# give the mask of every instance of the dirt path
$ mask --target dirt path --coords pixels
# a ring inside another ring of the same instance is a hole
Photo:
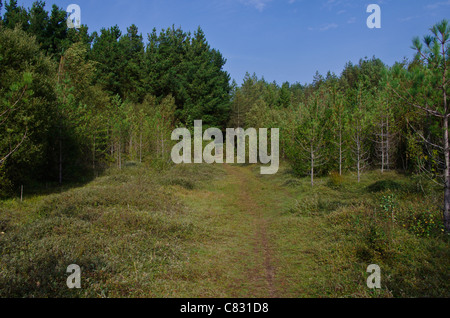
[[[299,218],[286,215],[286,211],[295,204],[296,198],[285,188],[276,176],[260,176],[258,167],[254,165],[223,165],[216,168],[224,173],[219,179],[213,180],[208,184],[192,190],[182,190],[181,194],[192,210],[190,216],[200,231],[204,232],[204,240],[193,242],[190,248],[189,263],[182,266],[184,296],[191,297],[275,298],[308,296],[305,286],[315,279],[314,274],[318,267],[310,251],[318,244],[314,226]],[[190,273],[186,278],[184,273]]]
[[[278,295],[274,282],[276,272],[273,264],[274,260],[273,249],[268,233],[268,218],[266,215],[267,211],[263,211],[266,207],[259,203],[255,196],[259,194],[259,189],[249,183],[256,182],[248,171],[242,168],[225,165],[225,169],[230,176],[235,179],[239,192],[239,201],[241,204],[239,207],[242,213],[247,213],[251,216],[254,230],[252,233],[248,233],[252,242],[254,250],[254,258],[255,262],[248,274],[249,279],[255,280],[255,286],[260,286],[265,289],[271,298],[276,298]]]

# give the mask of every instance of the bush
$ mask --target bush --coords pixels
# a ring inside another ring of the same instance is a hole
[[[387,230],[383,225],[372,222],[365,226],[363,231],[364,235],[364,238],[356,249],[356,255],[361,261],[370,263],[381,260],[387,260],[391,256],[389,235]]]
[[[321,215],[328,214],[336,210],[345,205],[341,201],[335,200],[330,200],[327,198],[320,197],[319,195],[312,195],[304,198],[301,202],[298,201],[287,211],[292,214],[304,216],[316,216]]]
[[[189,190],[193,190],[195,188],[195,184],[193,181],[186,178],[180,177],[171,177],[164,180],[164,184],[166,185],[179,186]]]
[[[396,197],[394,194],[388,194],[381,197],[380,207],[381,209],[381,216],[384,221],[391,219],[393,223],[394,221],[395,223],[395,212],[398,207],[398,205]]]
[[[404,226],[409,229],[409,231],[417,236],[422,237],[430,237],[433,233],[437,233],[439,231],[442,222],[441,217],[441,213],[430,210],[423,210],[425,211],[420,211],[413,213],[411,213],[412,217],[406,223]]]
[[[339,172],[334,171],[330,173],[329,180],[329,186],[333,188],[339,188],[341,187],[344,180],[343,176],[338,173]]]
[[[368,191],[373,193],[391,190],[392,191],[398,190],[402,187],[401,186],[400,184],[392,180],[382,180],[374,183],[368,186],[367,189]]]
[[[303,185],[303,184],[300,180],[296,179],[289,179],[283,183],[283,186],[290,187],[295,187],[293,188],[298,187]]]

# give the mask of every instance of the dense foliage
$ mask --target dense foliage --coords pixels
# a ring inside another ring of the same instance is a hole
[[[0,122],[0,187],[2,195],[17,191],[17,187],[24,184],[73,181],[92,177],[98,170],[112,163],[120,167],[125,160],[142,161],[150,157],[159,164],[167,165],[171,130],[178,124],[192,126],[194,119],[202,118],[206,125],[224,128],[229,119],[230,97],[230,77],[223,69],[226,62],[220,52],[210,47],[203,32],[200,28],[192,34],[171,27],[157,34],[156,30],[149,34],[147,44],[135,25],[130,26],[125,34],[116,26],[89,34],[87,26],[76,29],[68,29],[66,23],[67,13],[55,5],[47,13],[44,1],[36,1],[29,10],[18,5],[16,0],[4,4],[0,1]]]
[[[285,158],[289,160],[295,173],[301,176],[309,176],[314,187],[314,177],[328,174],[341,175],[345,172],[355,173],[355,181],[360,182],[364,170],[379,168],[382,173],[388,170],[395,170],[429,177],[444,188],[444,221],[446,229],[450,231],[450,186],[449,105],[450,88],[448,84],[450,63],[450,26],[445,19],[433,27],[430,35],[424,36],[423,45],[418,38],[413,41],[416,56],[411,62],[405,61],[390,67],[377,58],[363,59],[356,65],[348,63],[340,76],[329,73],[324,77],[317,73],[312,84],[304,85],[284,83],[281,87],[247,74],[241,87],[235,89],[232,102],[231,125],[241,125],[247,127],[282,127],[281,146]]]

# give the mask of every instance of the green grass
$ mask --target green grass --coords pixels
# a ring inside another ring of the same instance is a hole
[[[296,297],[303,292],[308,296],[319,297],[450,297],[450,268],[448,262],[450,258],[449,237],[442,232],[442,215],[439,209],[441,198],[441,191],[426,183],[427,194],[420,191],[425,186],[417,186],[417,180],[392,172],[382,174],[376,171],[366,173],[359,185],[355,180],[355,176],[349,175],[344,176],[340,187],[336,188],[332,182],[326,177],[319,179],[315,187],[311,188],[309,179],[294,179],[286,171],[272,177],[271,183],[282,184],[295,200],[285,211],[274,231],[278,233],[284,230],[285,235],[278,238],[278,251],[284,261],[286,275],[292,277],[292,284],[289,284],[289,296]],[[366,285],[367,274],[366,269],[369,264],[379,264],[382,272],[382,289],[374,292],[368,289]],[[388,205],[386,212],[386,198],[392,197],[393,214]],[[423,220],[422,226],[417,226],[419,217]],[[305,264],[309,273],[305,275]]]
[[[374,171],[364,174],[359,185],[353,175],[323,177],[316,180],[316,186],[312,188],[307,178],[295,178],[285,166],[274,176],[261,176],[257,165],[181,165],[159,172],[143,165],[130,165],[121,170],[113,169],[91,182],[76,188],[66,188],[60,193],[28,195],[23,202],[13,199],[0,201],[0,297],[446,297],[450,296],[449,237],[441,232],[440,190],[423,181],[391,172],[383,174]],[[368,264],[379,264],[382,272],[382,290],[372,291],[366,285]],[[82,289],[68,290],[66,267],[76,263],[82,267]]]
[[[173,296],[173,291],[166,288],[165,280],[187,261],[186,246],[203,234],[203,230],[191,221],[188,208],[177,196],[174,189],[161,186],[164,176],[143,167],[133,167],[120,171],[114,170],[83,187],[69,190],[62,193],[29,198],[22,203],[17,200],[3,201],[0,205],[2,230],[0,241],[0,296],[27,297],[159,297]],[[65,284],[67,266],[74,263],[82,267],[83,286],[82,290],[68,290]],[[191,180],[200,182],[205,177],[192,171]]]

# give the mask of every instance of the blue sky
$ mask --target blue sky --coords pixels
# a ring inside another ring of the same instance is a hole
[[[269,81],[310,83],[316,71],[325,74],[329,70],[339,75],[348,60],[357,63],[360,58],[376,56],[389,65],[406,57],[412,58],[411,41],[413,37],[427,34],[430,27],[445,18],[450,19],[450,0],[385,0],[381,1],[343,0],[108,0],[74,0],[64,1],[46,0],[48,8],[54,3],[63,8],[74,2],[81,7],[82,23],[88,25],[90,32],[117,24],[124,32],[130,24],[136,24],[144,37],[155,27],[159,30],[175,24],[186,31],[194,31],[198,26],[202,27],[211,46],[220,50],[227,60],[226,69],[237,82],[241,83],[246,72],[255,73]],[[366,13],[367,6],[373,3],[381,6],[382,29],[369,29],[365,23],[370,13]],[[34,0],[18,0],[20,5],[30,7]]]

